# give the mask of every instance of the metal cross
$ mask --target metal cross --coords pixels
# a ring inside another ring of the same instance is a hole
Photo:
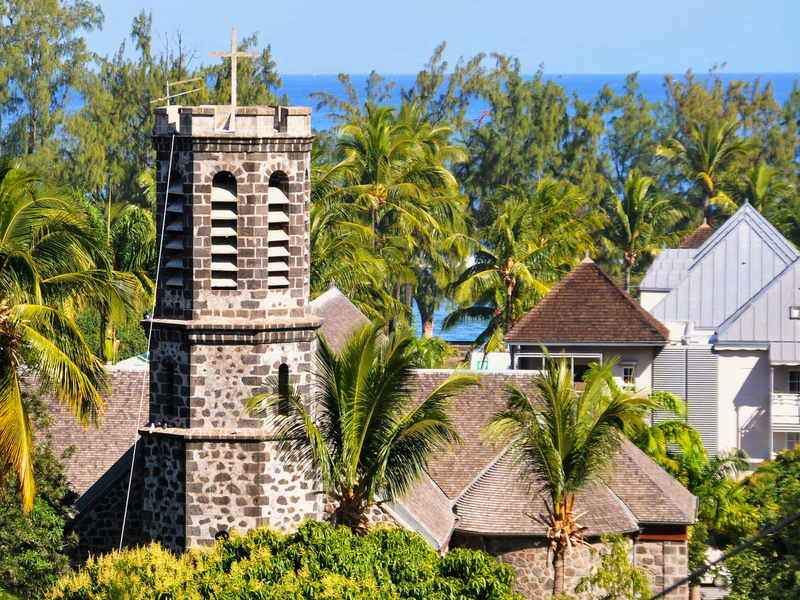
[[[232,29],[231,52],[210,52],[208,56],[215,57],[225,57],[231,59],[231,106],[232,108],[230,122],[230,129],[235,129],[235,116],[237,104],[237,57],[257,57],[261,55],[256,52],[239,52],[237,46],[237,28]]]

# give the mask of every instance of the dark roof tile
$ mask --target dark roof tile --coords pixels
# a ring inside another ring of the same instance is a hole
[[[680,244],[679,249],[699,249],[707,239],[714,233],[715,229],[710,226],[705,221],[699,227]]]
[[[505,338],[506,342],[517,344],[585,344],[622,343],[654,345],[666,344],[669,340],[669,330],[649,313],[589,258],[582,261],[533,308],[522,318]]]

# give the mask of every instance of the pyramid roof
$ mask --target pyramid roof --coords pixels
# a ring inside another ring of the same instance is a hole
[[[590,259],[586,257],[532,309],[517,324],[505,338],[506,342],[517,344],[611,344],[664,345],[669,341],[669,330],[653,317],[609,276]]]

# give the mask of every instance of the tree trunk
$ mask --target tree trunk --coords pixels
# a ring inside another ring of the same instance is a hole
[[[32,113],[31,117],[30,132],[28,152],[29,155],[33,155],[35,152],[37,140],[37,122],[35,117]]]
[[[710,195],[704,191],[703,194],[703,211],[704,217],[709,224],[710,222]]]
[[[506,329],[505,333],[507,334],[511,331],[512,315],[511,311],[512,309],[513,284],[507,287],[506,299],[505,316],[505,323]]]
[[[434,323],[434,319],[432,315],[431,315],[422,321],[422,338],[433,338]]]
[[[701,589],[699,584],[691,584],[690,587],[690,600],[701,600]]]
[[[554,551],[553,560],[554,577],[553,588],[553,595],[557,596],[563,593],[564,587],[564,552]]]
[[[631,284],[631,275],[632,263],[625,259],[625,290],[630,294]]]

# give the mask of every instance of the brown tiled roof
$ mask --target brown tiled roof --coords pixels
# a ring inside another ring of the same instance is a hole
[[[481,388],[472,387],[462,392],[453,400],[453,406],[450,412],[453,425],[464,443],[452,451],[437,458],[429,467],[431,477],[450,499],[454,499],[460,493],[494,460],[500,450],[491,443],[482,439],[481,435],[492,414],[504,408],[506,403],[505,386],[510,383],[520,385],[531,394],[532,390],[530,373],[494,373],[481,376]],[[416,381],[412,384],[415,397],[421,401],[446,379],[450,372],[446,370],[418,370],[416,374]]]
[[[548,514],[544,504],[545,496],[537,492],[535,487],[528,491],[519,481],[518,475],[513,469],[510,459],[504,456],[485,471],[463,494],[456,502],[456,512],[461,519],[456,527],[459,532],[490,535],[525,535],[546,536],[546,529],[542,522],[532,519],[528,514],[545,520]],[[624,533],[638,530],[639,526],[635,517],[603,483],[596,483],[576,497],[575,508],[578,514],[586,512],[577,522],[588,528],[584,535],[601,535],[605,533]]]
[[[66,406],[57,402],[53,396],[46,394],[42,396],[48,406],[48,411],[53,421],[47,433],[52,441],[54,453],[58,456],[70,447],[74,447],[74,454],[64,461],[67,476],[74,491],[81,495],[100,479],[132,446],[137,434],[137,413],[142,393],[144,397],[142,404],[142,426],[146,425],[149,408],[149,368],[132,368],[112,367],[108,369],[111,386],[109,394],[104,395],[105,409],[99,428],[92,426],[85,428],[74,418]]]
[[[704,221],[696,230],[683,241],[679,247],[681,249],[697,249],[714,233],[715,229],[710,226]]]
[[[692,524],[695,520],[698,499],[631,442],[626,441],[615,457],[614,467],[604,479],[608,485],[636,516],[640,523]]]
[[[354,331],[371,323],[369,319],[340,291],[335,286],[310,302],[312,312],[315,316],[324,318],[324,322],[317,332],[324,336],[331,349],[336,352],[342,349],[350,334]]]
[[[653,345],[667,344],[669,337],[669,330],[651,315],[589,258],[582,261],[533,308],[523,317],[505,338],[506,342],[517,344],[584,344],[623,343]]]

